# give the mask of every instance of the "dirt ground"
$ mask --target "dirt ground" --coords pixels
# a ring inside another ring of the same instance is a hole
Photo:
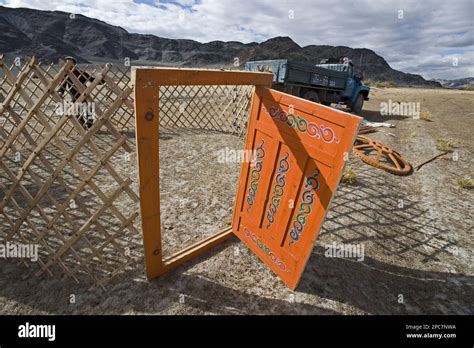
[[[396,88],[390,89],[373,89],[362,114],[367,120],[393,123],[397,128],[383,128],[370,136],[399,151],[415,166],[440,153],[436,146],[437,140],[449,138],[459,140],[455,151],[424,166],[408,177],[398,177],[369,166],[354,157],[348,165],[357,173],[355,183],[340,185],[298,288],[292,292],[235,237],[205,255],[151,282],[145,279],[139,236],[133,236],[137,262],[134,268],[108,284],[105,291],[47,275],[36,277],[34,266],[28,269],[12,261],[0,261],[0,314],[474,314],[474,292],[473,191],[457,187],[456,180],[473,174],[474,91]],[[237,150],[242,147],[242,140],[234,136],[212,133],[161,134],[162,209],[165,253],[170,253],[226,225],[231,216],[236,184],[240,167],[238,163],[217,163],[218,151],[226,147]],[[419,102],[422,110],[432,113],[432,122],[401,116],[380,116],[381,102],[394,102]],[[329,258],[324,256],[325,246],[334,242],[364,245],[364,261],[345,258]],[[137,168],[128,165],[122,170],[134,177]],[[76,298],[76,303],[69,303],[72,293]],[[203,156],[203,161],[195,163],[198,155]]]

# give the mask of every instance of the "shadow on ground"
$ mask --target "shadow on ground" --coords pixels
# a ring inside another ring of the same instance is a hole
[[[204,313],[227,314],[331,314],[346,313],[349,306],[355,313],[386,314],[472,314],[474,299],[474,276],[443,271],[443,262],[451,260],[456,242],[450,236],[450,230],[437,217],[431,217],[421,203],[411,200],[403,191],[399,179],[365,165],[357,165],[357,185],[340,186],[295,295],[296,302],[289,301],[287,295],[292,293],[273,275],[255,268],[247,255],[242,265],[231,267],[226,258],[239,243],[236,238],[227,241],[209,253],[151,282],[144,280],[142,260],[136,266],[136,270],[125,274],[111,282],[105,291],[75,284],[69,279],[60,280],[46,276],[35,277],[33,268],[25,269],[23,265],[2,261],[0,284],[0,297],[17,301],[13,308],[3,309],[14,314],[29,312],[92,314],[145,313],[200,314]],[[330,258],[324,256],[325,246],[334,242],[365,245],[364,261],[347,258]],[[226,283],[217,278],[217,270],[209,269],[208,265],[220,265],[238,281],[244,271],[251,275],[245,281]],[[71,293],[77,294],[78,301],[75,306],[67,303]],[[261,277],[273,278],[263,283],[258,282]],[[184,294],[184,304],[180,303],[180,295]],[[201,266],[201,270],[196,271],[196,266]],[[213,258],[213,263],[206,263]]]
[[[456,241],[452,236],[452,231],[436,218],[430,217],[429,211],[418,202],[411,200],[411,195],[403,192],[399,181],[408,179],[390,176],[383,172],[364,165],[357,169],[357,184],[353,186],[349,185],[341,185],[319,236],[319,241],[313,252],[299,286],[296,290],[348,304],[369,313],[380,314],[400,313],[415,314],[464,314],[473,313],[474,293],[474,276],[456,273],[429,271],[430,268],[443,268],[443,261],[454,258],[457,250]],[[365,257],[362,262],[355,259],[325,257],[325,246],[334,242],[344,245],[350,244],[363,245],[365,249]],[[402,299],[399,295],[403,295],[403,304],[398,301]]]
[[[25,270],[23,265],[10,263],[7,271],[2,270],[3,276],[0,281],[0,296],[14,300],[36,313],[40,312],[66,314],[100,314],[145,313],[155,314],[168,313],[177,314],[201,314],[205,313],[226,314],[321,314],[330,315],[338,312],[302,303],[294,303],[281,299],[261,297],[246,293],[245,289],[237,290],[224,286],[200,274],[190,274],[186,272],[195,265],[233,245],[238,243],[237,239],[233,238],[215,249],[205,256],[199,257],[181,267],[150,282],[143,280],[142,270],[126,274],[110,283],[106,291],[97,288],[89,289],[83,285],[74,283],[69,277],[61,281],[44,276],[37,278],[32,268]],[[71,293],[77,295],[77,303],[73,305],[68,303]],[[20,314],[9,310],[7,314]]]
[[[378,111],[367,110],[363,110],[360,115],[362,117],[368,121],[373,122],[386,122],[392,120],[401,120],[412,119],[413,117],[406,116],[400,115],[383,115]]]
[[[392,265],[367,257],[361,262],[339,258],[328,258],[324,256],[325,248],[317,247],[311,257],[297,291],[319,296],[323,298],[348,304],[372,314],[473,314],[472,304],[474,300],[474,277],[460,274],[455,274],[417,270]]]

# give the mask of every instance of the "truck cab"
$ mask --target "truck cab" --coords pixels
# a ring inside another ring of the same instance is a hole
[[[328,60],[322,60],[321,63],[315,66],[344,73],[347,77],[347,78],[344,90],[339,94],[340,100],[339,102],[346,104],[354,113],[359,114],[361,111],[365,100],[369,100],[369,96],[370,88],[362,83],[362,76],[356,72],[356,70],[352,62],[346,58],[342,58],[342,61],[338,63],[329,63]]]

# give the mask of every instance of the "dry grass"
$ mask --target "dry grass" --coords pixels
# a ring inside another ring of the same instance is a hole
[[[363,84],[370,87],[385,88],[396,88],[401,86],[396,82],[394,81],[374,81],[369,79],[361,81]]]
[[[399,84],[393,81],[376,81],[374,85],[378,88],[395,88],[399,87]]]
[[[436,144],[436,149],[443,152],[448,152],[457,147],[460,143],[460,141],[456,139],[450,138],[438,138]]]
[[[431,122],[433,121],[433,118],[430,112],[428,111],[422,111],[420,114],[419,118],[424,121]]]
[[[357,176],[357,175],[352,168],[348,166],[348,167],[345,168],[341,178],[341,182],[342,184],[351,185],[355,183]]]
[[[464,189],[472,189],[474,186],[474,184],[473,180],[469,177],[464,177],[456,180],[456,184],[459,188]]]

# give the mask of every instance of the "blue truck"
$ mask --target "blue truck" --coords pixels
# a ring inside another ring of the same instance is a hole
[[[245,64],[245,70],[250,71],[268,71],[273,73],[273,88],[277,90],[309,100],[326,105],[333,103],[346,105],[354,114],[360,114],[365,100],[369,100],[369,96],[370,88],[362,83],[362,76],[356,73],[353,63],[347,58],[342,57],[338,60],[324,60],[319,64],[313,65],[295,62],[284,59],[274,60],[270,60],[250,61]]]

